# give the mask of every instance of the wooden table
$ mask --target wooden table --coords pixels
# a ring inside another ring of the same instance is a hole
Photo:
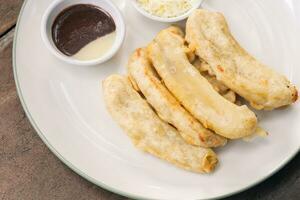
[[[95,200],[93,199],[108,200],[127,199],[100,188],[87,181],[76,174],[67,167],[57,158],[52,154],[38,136],[27,119],[19,101],[16,91],[12,69],[12,46],[14,30],[17,16],[23,0],[0,0],[0,200],[54,199],[84,199]],[[298,155],[287,166],[278,173],[264,182],[249,190],[229,198],[235,200],[258,200],[262,199],[273,200],[300,200],[300,155]]]

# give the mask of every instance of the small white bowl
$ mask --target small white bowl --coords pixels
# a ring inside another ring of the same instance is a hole
[[[192,7],[186,12],[178,16],[174,17],[160,17],[152,14],[148,12],[141,7],[137,1],[138,0],[131,0],[132,3],[136,10],[140,13],[146,17],[156,21],[170,23],[181,21],[185,19],[195,10],[200,7],[200,6],[203,1],[204,0],[191,0],[191,3]]]
[[[52,54],[61,60],[66,62],[70,64],[87,66],[88,65],[94,65],[99,64],[105,62],[114,56],[121,46],[124,40],[125,36],[125,29],[126,29],[123,17],[121,13],[117,7],[109,0],[55,0],[47,9],[44,14],[42,20],[41,29],[41,33],[42,39],[46,46]],[[105,54],[99,58],[92,60],[85,61],[81,61],[63,54],[56,46],[53,41],[52,34],[52,26],[54,21],[60,12],[69,7],[78,4],[89,4],[97,6],[101,8],[109,13],[113,19],[116,25],[116,38],[114,43],[110,50]]]

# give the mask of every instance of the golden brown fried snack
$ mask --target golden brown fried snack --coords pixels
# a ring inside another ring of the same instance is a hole
[[[218,134],[231,139],[237,139],[251,135],[256,130],[257,124],[257,119],[254,113],[245,106],[238,106],[228,101],[215,91],[211,85],[199,72],[194,66],[190,64],[184,50],[185,49],[183,35],[180,29],[176,27],[171,27],[160,32],[148,47],[148,54],[156,70],[170,91],[188,111],[206,127],[214,131]]]
[[[174,128],[159,118],[144,99],[135,91],[127,78],[119,75],[113,75],[104,80],[103,85],[104,98],[109,112],[117,123],[121,126],[131,139],[135,146],[140,149],[176,165],[181,168],[201,173],[207,173],[212,171],[215,167],[218,161],[215,153],[210,149],[190,145],[185,142]]]
[[[216,76],[214,76],[210,69],[210,67],[205,61],[198,59],[197,59],[193,62],[193,66],[195,66],[201,74],[202,76],[206,78],[216,91],[220,94],[225,98],[230,101],[230,102],[235,103],[237,99],[236,97],[236,93],[231,90],[222,83],[216,79]]]
[[[204,61],[198,58],[194,60],[193,64],[200,72],[211,84],[215,90],[225,98],[231,102],[236,104],[237,105],[242,105],[242,104],[238,99],[237,101],[237,97],[236,93],[231,90],[222,83],[216,79],[211,70],[209,65]],[[245,141],[250,141],[254,139],[256,136],[265,137],[269,134],[267,132],[260,127],[257,127],[256,131],[251,135],[244,138],[242,139]]]
[[[137,49],[132,55],[129,60],[127,67],[130,78],[137,86],[141,91],[148,101],[156,111],[160,118],[176,127],[179,132],[185,141],[190,144],[205,147],[216,147],[225,145],[227,140],[224,137],[217,135],[211,131],[205,128],[191,115],[187,112],[167,89],[163,84],[158,78],[155,73],[155,72],[148,59],[147,54],[145,49]]]
[[[186,39],[191,49],[196,50],[196,54],[207,62],[216,76],[218,80],[225,84],[225,85],[250,102],[253,107],[257,109],[264,109],[269,110],[291,104],[297,100],[297,89],[289,82],[285,76],[281,75],[258,61],[250,55],[239,45],[230,32],[229,28],[223,15],[220,13],[199,9],[192,14],[187,21],[186,28]]]

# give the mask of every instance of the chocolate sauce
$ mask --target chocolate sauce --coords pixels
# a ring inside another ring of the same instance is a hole
[[[53,40],[56,46],[60,51],[66,55],[71,56],[77,53],[84,46],[98,38],[110,33],[114,32],[116,28],[115,23],[113,19],[110,14],[98,7],[92,5],[86,4],[76,4],[78,5],[71,6],[63,10],[56,18],[52,26],[52,34]]]

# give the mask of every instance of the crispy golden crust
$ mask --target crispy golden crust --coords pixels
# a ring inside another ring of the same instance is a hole
[[[231,90],[222,83],[219,81],[218,81],[216,77],[211,70],[209,65],[204,61],[197,58],[197,59],[194,60],[193,64],[196,68],[200,72],[202,76],[206,78],[216,91],[220,94],[226,99],[233,103],[235,103],[237,99],[236,94],[236,93]]]
[[[190,144],[205,147],[215,147],[222,146],[226,144],[226,139],[220,136],[205,128],[192,116],[187,112],[173,96],[156,76],[154,70],[148,60],[146,50],[144,49],[137,49],[132,55],[129,60],[127,67],[129,75],[134,81],[139,89],[143,93],[147,100],[152,106],[160,117],[162,119],[176,127],[179,132],[185,141]]]
[[[257,124],[257,119],[254,113],[245,106],[238,106],[226,100],[214,90],[210,83],[204,78],[194,66],[190,64],[185,52],[184,40],[178,28],[174,27],[171,27],[160,32],[148,47],[148,53],[153,65],[169,90],[192,115],[197,119],[206,127],[225,137],[232,139],[236,139],[251,135],[255,131]]]
[[[201,173],[207,173],[212,171],[215,167],[218,161],[215,153],[210,149],[195,146],[187,144],[180,136],[178,132],[171,126],[159,118],[150,107],[148,103],[135,91],[127,78],[119,75],[112,75],[103,81],[103,87],[104,97],[108,110],[114,119],[124,130],[128,135],[136,147],[142,150],[152,154],[162,159],[174,164],[179,167],[188,170]]]
[[[257,109],[264,109],[269,110],[290,104],[296,101],[297,91],[295,87],[283,76],[258,61],[246,52],[237,42],[231,34],[229,28],[223,15],[222,14],[205,10],[199,9],[192,14],[187,21],[186,28],[186,39],[191,49],[196,50],[196,54],[207,62],[216,76],[218,80],[247,100],[248,100],[253,107]]]

